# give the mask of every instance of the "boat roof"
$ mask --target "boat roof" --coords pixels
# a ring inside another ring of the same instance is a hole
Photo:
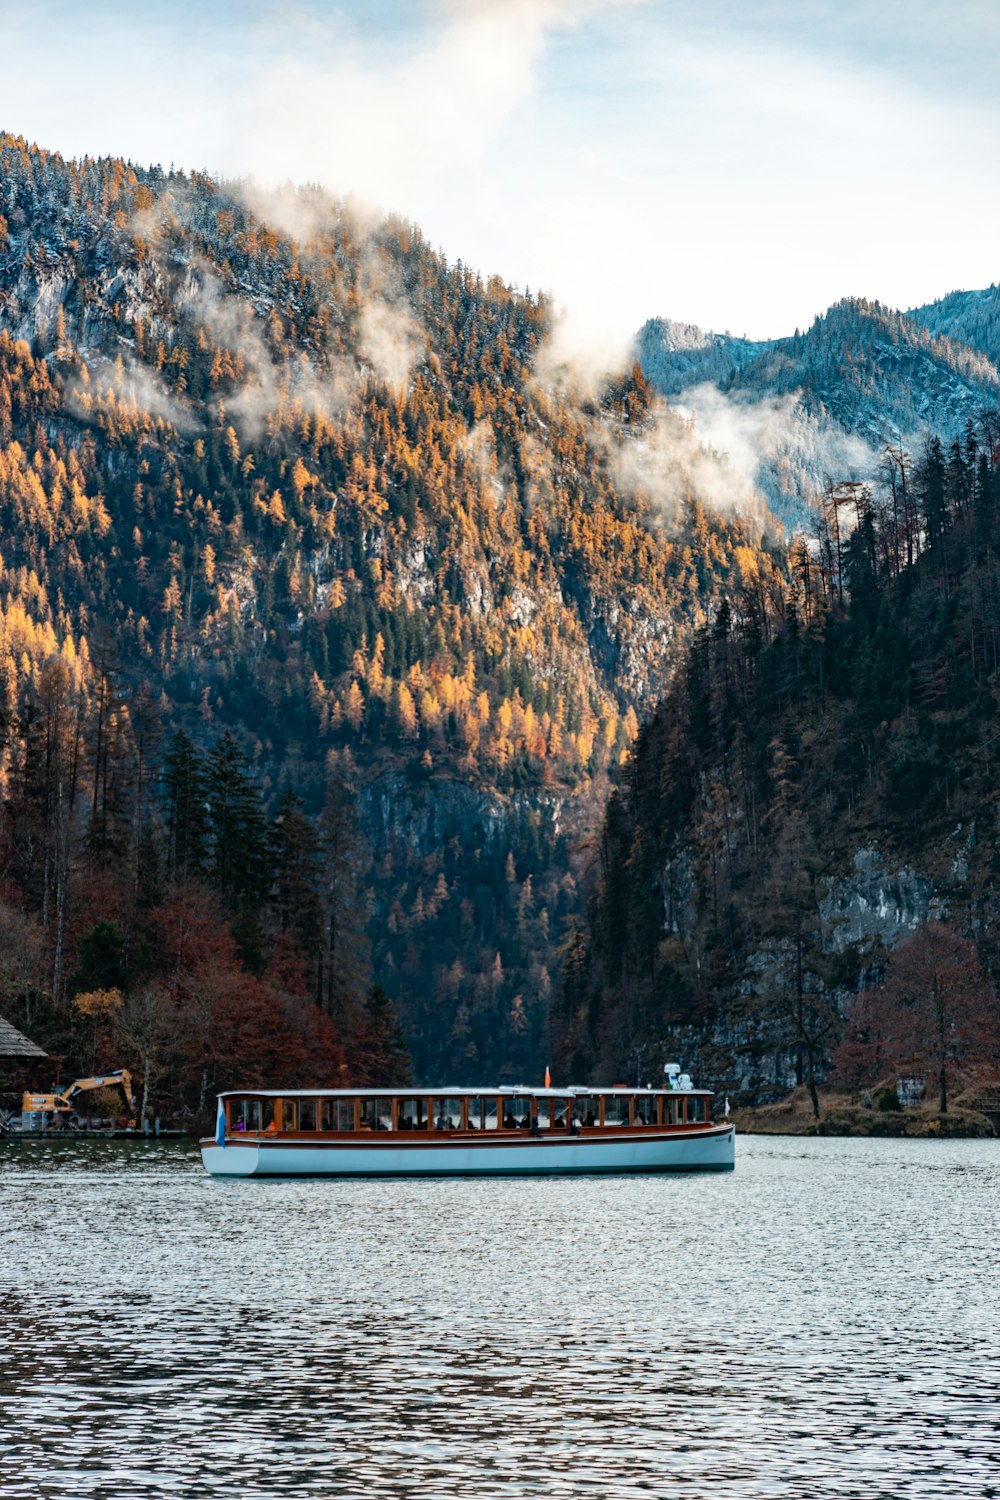
[[[620,1093],[636,1096],[644,1095],[655,1096],[674,1093],[711,1095],[714,1091],[700,1088],[680,1089],[656,1088],[622,1085],[567,1086],[562,1088],[547,1088],[521,1084],[517,1085],[461,1086],[438,1088],[404,1085],[394,1088],[367,1088],[363,1086],[346,1089],[307,1088],[303,1089],[274,1089],[248,1088],[224,1091],[218,1095],[219,1099],[236,1097],[277,1098],[410,1098],[447,1098],[484,1096],[522,1097],[563,1099],[570,1096],[606,1095]]]

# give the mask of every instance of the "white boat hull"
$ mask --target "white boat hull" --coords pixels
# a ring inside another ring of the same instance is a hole
[[[209,1174],[220,1176],[316,1177],[327,1176],[352,1177],[566,1175],[657,1173],[733,1169],[735,1162],[734,1127],[725,1125],[659,1135],[529,1138],[523,1140],[415,1142],[379,1139],[333,1142],[229,1137],[224,1146],[212,1141],[202,1142],[202,1160]]]

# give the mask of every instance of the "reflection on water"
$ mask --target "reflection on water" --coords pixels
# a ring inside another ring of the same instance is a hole
[[[1000,1495],[1000,1303],[995,1272],[1000,1230],[1000,1143],[757,1140],[740,1140],[736,1174],[632,1179],[361,1182],[220,1181],[207,1178],[188,1144],[110,1142],[0,1143],[0,1493],[13,1500],[90,1497],[457,1497],[920,1497]]]

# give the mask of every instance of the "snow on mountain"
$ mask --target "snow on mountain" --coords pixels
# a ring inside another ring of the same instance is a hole
[[[636,337],[636,352],[645,373],[665,395],[670,395],[706,381],[721,384],[729,379],[744,365],[772,346],[768,343],[750,341],[724,333],[705,332],[696,326],[663,318],[655,318],[647,321]]]
[[[984,290],[954,291],[934,302],[909,310],[907,316],[927,328],[931,333],[959,341],[984,354],[995,363],[1000,363],[1000,284],[994,284]]]

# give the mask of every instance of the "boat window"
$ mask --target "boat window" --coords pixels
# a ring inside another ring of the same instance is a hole
[[[604,1122],[606,1126],[621,1126],[629,1124],[629,1097],[622,1094],[604,1095]]]
[[[700,1097],[688,1097],[688,1122],[704,1123],[706,1117],[705,1106],[706,1102],[704,1098]]]
[[[515,1098],[506,1098],[502,1101],[503,1105],[503,1123],[505,1129],[529,1129],[531,1122],[531,1100],[525,1096]]]
[[[332,1098],[323,1100],[321,1104],[321,1130],[335,1132],[352,1131],[355,1127],[355,1099]]]
[[[473,1130],[496,1129],[498,1116],[497,1105],[497,1099],[486,1096],[474,1096],[468,1100],[468,1129]]]
[[[655,1096],[647,1095],[645,1096],[637,1096],[634,1101],[634,1122],[638,1125],[657,1125],[657,1101]]]
[[[299,1102],[299,1123],[298,1127],[300,1131],[316,1131],[316,1101],[312,1099],[306,1099]]]
[[[552,1123],[554,1129],[561,1130],[567,1129],[572,1101],[566,1098],[551,1101],[552,1109]]]
[[[233,1128],[239,1131],[252,1132],[259,1132],[261,1128],[261,1101],[252,1099],[243,1099],[232,1102],[230,1109],[230,1117]]]
[[[434,1118],[434,1128],[438,1130],[456,1130],[462,1127],[462,1099],[439,1098],[433,1101]]]
[[[361,1121],[362,1128],[366,1128],[374,1131],[387,1131],[392,1129],[392,1123],[391,1098],[367,1098],[362,1100]]]
[[[573,1102],[573,1116],[582,1127],[593,1127],[599,1123],[599,1101],[595,1096],[577,1095]]]
[[[288,1099],[279,1101],[281,1105],[281,1122],[280,1127],[282,1131],[293,1131],[297,1129],[298,1107],[298,1101]]]
[[[552,1114],[551,1113],[551,1107],[552,1101],[548,1099],[541,1099],[536,1102],[536,1115],[538,1126],[542,1129],[549,1129],[551,1125]]]
[[[664,1115],[664,1122],[670,1125],[675,1125],[681,1122],[681,1107],[682,1101],[677,1097],[672,1095],[664,1099],[663,1103]]]
[[[397,1100],[397,1128],[401,1130],[424,1130],[428,1128],[427,1121],[426,1100],[422,1097],[417,1098],[405,1098]]]
[[[276,1100],[267,1098],[261,1101],[261,1127],[262,1131],[273,1131],[276,1129],[275,1118],[275,1110]]]

